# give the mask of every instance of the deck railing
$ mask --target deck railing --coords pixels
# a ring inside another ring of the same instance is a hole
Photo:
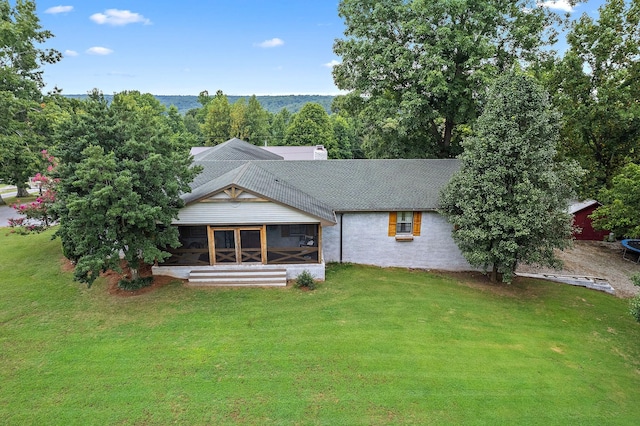
[[[319,251],[318,247],[308,247],[273,247],[267,248],[267,264],[294,264],[315,263],[319,263]],[[163,266],[210,266],[209,253],[207,248],[201,249],[193,248],[191,249],[168,249],[172,256],[163,263]],[[236,254],[235,249],[216,249],[216,264],[224,264],[237,263]],[[261,249],[257,248],[245,249],[241,250],[242,263],[262,263],[262,256]]]
[[[166,249],[173,255],[161,265],[166,266],[176,265],[191,266],[206,266],[210,265],[208,248],[201,249],[193,248],[191,249]]]
[[[318,247],[284,247],[280,248],[267,248],[267,264],[287,264],[310,263],[318,263],[319,255]]]

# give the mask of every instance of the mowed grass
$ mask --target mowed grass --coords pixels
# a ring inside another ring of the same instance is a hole
[[[61,271],[60,241],[50,241],[50,233],[23,237],[0,231],[0,423],[9,425],[200,424],[316,424],[339,425],[378,424],[638,424],[640,415],[640,326],[627,313],[627,301],[591,290],[531,280],[495,287],[455,277],[403,270],[344,265],[330,266],[325,281],[313,293],[292,289],[189,289],[176,282],[139,296],[125,298],[108,294],[104,280],[89,288],[71,281],[71,273]]]

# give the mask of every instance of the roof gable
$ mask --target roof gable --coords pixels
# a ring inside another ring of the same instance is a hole
[[[193,189],[191,193],[184,194],[182,198],[187,204],[199,201],[230,188],[235,188],[235,191],[241,190],[250,192],[256,195],[278,203],[286,205],[314,216],[326,222],[336,223],[332,207],[291,185],[277,176],[260,167],[261,162],[246,162],[212,179]],[[217,162],[207,162],[211,167],[215,166]]]

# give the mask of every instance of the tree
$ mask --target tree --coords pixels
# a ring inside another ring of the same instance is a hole
[[[204,123],[200,126],[205,139],[206,146],[213,146],[224,142],[229,139],[231,132],[231,116],[230,118],[231,108],[228,99],[222,91],[218,90],[214,98],[202,107],[207,109]]]
[[[552,54],[544,49],[555,41],[556,33],[554,23],[561,22],[560,17],[534,0],[503,1],[489,0],[341,0],[338,12],[345,22],[345,38],[335,41],[334,52],[342,58],[342,63],[334,67],[333,74],[337,88],[351,91],[363,100],[358,113],[367,134],[364,147],[370,157],[447,157],[459,152],[460,126],[469,125],[476,119],[483,94],[491,80],[517,62],[530,63]]]
[[[589,172],[582,186],[582,195],[590,197],[595,196],[600,188],[611,185],[611,179],[629,161],[640,161],[640,60],[640,1],[609,0],[599,10],[597,21],[585,13],[574,24],[567,38],[570,47],[564,57],[556,63],[548,83],[550,93],[554,93],[554,102],[563,113],[562,143],[561,150],[564,155],[577,160]]]
[[[186,149],[190,150],[191,147],[198,146],[199,142],[198,135],[192,133],[188,130],[184,119],[180,114],[176,106],[171,105],[167,112],[167,123],[171,132],[172,144],[179,149]]]
[[[336,142],[334,152],[328,152],[328,154],[331,158],[340,159],[348,159],[353,158],[352,150],[352,146],[357,145],[355,131],[350,121],[342,116],[333,113],[330,117],[332,123],[334,134],[334,138]]]
[[[295,114],[287,130],[285,140],[286,145],[297,146],[303,146],[324,145],[327,150],[336,149],[332,125],[328,115],[322,106],[316,103],[307,103],[299,112]]]
[[[283,108],[274,115],[271,125],[271,133],[270,144],[278,146],[285,145],[286,137],[286,131],[290,123],[291,119],[291,113],[287,108]]]
[[[240,98],[231,105],[229,116],[230,120],[229,129],[229,134],[225,141],[232,137],[241,139],[246,141],[248,134],[246,119],[246,111],[247,107],[245,98]]]
[[[60,226],[56,234],[62,241],[64,255],[76,263],[74,278],[90,285],[103,270],[118,269],[121,255],[129,264],[134,280],[141,263],[161,262],[170,255],[161,248],[179,246],[177,228],[169,226],[183,204],[179,194],[190,191],[189,184],[199,170],[190,167],[191,159],[186,148],[174,145],[167,119],[159,102],[137,92],[123,92],[115,95],[110,105],[101,94],[95,91],[83,103],[83,108],[73,115],[58,131],[59,184],[55,207],[60,219]]]
[[[185,129],[187,133],[193,136],[194,140],[194,146],[203,146],[205,143],[205,139],[203,134],[202,129],[204,122],[204,117],[201,113],[203,108],[193,108],[186,112],[183,118]]]
[[[270,113],[263,108],[255,95],[252,95],[249,99],[245,112],[245,118],[247,129],[247,137],[246,141],[256,145],[262,145],[269,139],[269,123]]]
[[[558,137],[558,115],[554,112],[546,93],[529,78],[512,72],[498,79],[489,92],[485,109],[475,125],[475,134],[463,142],[464,152],[460,157],[462,167],[442,191],[440,210],[454,226],[453,237],[462,253],[472,266],[492,270],[491,278],[494,282],[500,273],[505,283],[510,281],[519,262],[557,266],[559,262],[554,256],[553,249],[569,247],[572,231],[572,219],[566,210],[573,187],[580,175],[580,168],[574,164],[554,162]]]
[[[35,12],[35,2],[27,0],[17,0],[13,9],[8,0],[0,0],[0,102],[2,106],[0,114],[0,181],[18,186],[18,196],[27,196],[27,180],[36,173],[41,164],[40,151],[45,148],[39,143],[43,141],[34,133],[29,120],[30,114],[39,110],[42,97],[41,90],[44,84],[40,67],[46,63],[55,63],[61,59],[60,53],[53,49],[40,49],[35,46],[53,37],[50,31],[42,30]]]
[[[629,163],[612,179],[612,188],[601,190],[599,198],[604,205],[595,210],[591,217],[593,220],[593,225],[598,229],[605,229],[613,231],[616,235],[633,238],[640,237],[640,165]]]

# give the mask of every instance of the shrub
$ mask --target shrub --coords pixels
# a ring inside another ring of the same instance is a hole
[[[631,299],[629,306],[629,311],[632,316],[636,319],[636,321],[640,322],[640,295],[636,295],[635,297]]]
[[[640,273],[635,273],[631,275],[630,278],[633,284],[637,286],[640,286]]]
[[[118,282],[118,288],[127,291],[134,291],[151,285],[154,278],[150,276],[148,277],[141,277],[133,280],[129,280],[123,279]]]
[[[305,287],[311,290],[315,290],[315,282],[312,276],[308,270],[305,270],[297,277],[295,286],[296,288],[300,288]]]

